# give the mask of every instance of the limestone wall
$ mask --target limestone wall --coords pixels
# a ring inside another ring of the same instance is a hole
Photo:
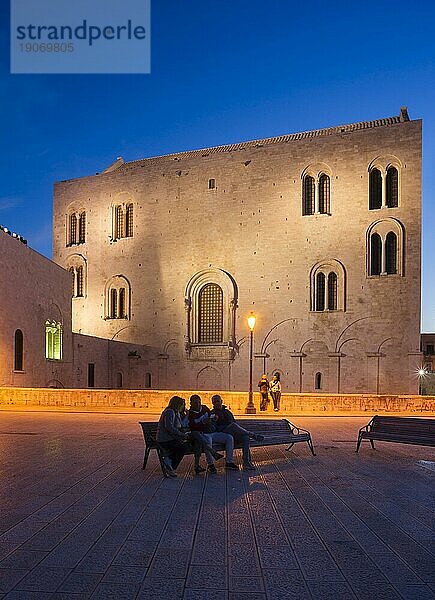
[[[167,404],[169,398],[173,395],[181,395],[188,399],[192,391],[153,390],[97,390],[17,388],[0,388],[0,409],[19,410],[51,409],[81,411],[137,412],[139,414],[158,414]],[[352,395],[283,394],[281,415],[321,415],[340,416],[351,415],[396,414],[413,416],[435,416],[435,396],[399,395],[374,395],[356,394]],[[237,414],[244,414],[248,396],[247,392],[224,392],[222,396],[226,404]],[[269,414],[276,417],[277,413],[273,413],[271,405],[267,413],[258,413],[259,399],[257,393],[254,399],[258,416]],[[214,392],[202,392],[203,403],[211,405],[211,397]]]
[[[254,377],[258,380],[263,370],[281,372],[284,392],[315,392],[316,373],[322,375],[322,393],[417,393],[419,384],[413,372],[422,364],[419,352],[420,300],[421,121],[387,123],[381,126],[347,127],[320,135],[303,135],[288,139],[265,140],[219,151],[211,149],[132,162],[95,176],[55,184],[53,246],[54,260],[67,268],[79,251],[89,268],[85,297],[73,301],[73,331],[155,347],[161,359],[152,374],[153,387],[244,390],[248,376],[249,334],[246,318],[252,309],[257,316],[254,340],[254,355],[267,348],[268,360],[265,368],[262,358],[254,358]],[[387,232],[389,227],[404,228],[399,274],[367,276],[367,237],[369,229],[380,222]],[[223,289],[224,336],[222,344],[196,344],[195,328],[199,317],[194,303],[200,288],[211,281]],[[400,167],[399,206],[368,210],[369,166],[377,164],[384,169],[392,162]],[[315,312],[312,305],[312,269],[326,262],[340,274],[340,310]],[[302,215],[302,178],[307,169],[316,174],[329,172],[331,183],[331,202],[329,214]],[[107,317],[107,287],[111,280],[122,275],[130,287],[129,321]],[[119,239],[114,238],[114,209],[132,203],[134,208],[133,236]],[[86,242],[75,246],[67,245],[67,214],[86,210]],[[216,182],[210,191],[209,178]]]

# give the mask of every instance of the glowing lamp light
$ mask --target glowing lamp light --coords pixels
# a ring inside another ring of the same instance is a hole
[[[418,376],[423,377],[427,374],[427,372],[424,368],[420,368],[419,370],[418,368],[417,374],[418,372]]]
[[[247,320],[248,321],[248,325],[251,331],[253,331],[255,326],[256,321],[256,317],[251,311],[251,313]]]

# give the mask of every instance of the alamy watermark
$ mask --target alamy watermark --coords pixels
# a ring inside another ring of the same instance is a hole
[[[150,57],[151,34],[150,29],[150,0],[59,0],[11,0],[11,73],[150,73]]]

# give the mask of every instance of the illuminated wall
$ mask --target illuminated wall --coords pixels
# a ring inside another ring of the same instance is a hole
[[[149,346],[153,362],[153,388],[242,390],[247,388],[249,347],[246,318],[252,309],[257,315],[254,343],[254,387],[265,367],[267,373],[280,370],[285,392],[412,393],[419,391],[415,371],[421,362],[420,341],[421,121],[410,121],[404,109],[397,117],[123,163],[122,159],[98,175],[56,183],[54,199],[54,259],[65,268],[82,268],[84,291],[73,300],[73,329],[84,334]],[[70,240],[70,215],[85,215],[84,235]]]

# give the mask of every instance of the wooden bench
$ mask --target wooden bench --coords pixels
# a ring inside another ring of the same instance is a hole
[[[288,444],[287,450],[290,450],[295,443],[300,442],[307,442],[312,454],[315,456],[311,435],[308,431],[297,427],[289,421],[285,419],[265,419],[261,420],[253,419],[237,419],[236,422],[242,427],[254,433],[260,434],[265,437],[261,442],[250,439],[250,446],[255,447]],[[139,422],[144,436],[145,446],[143,469],[147,468],[146,467],[150,452],[154,448],[157,452],[160,464],[163,474],[166,475],[166,472],[163,460],[164,453],[156,440],[158,422]],[[224,450],[224,444],[214,444],[213,446],[217,451]],[[235,444],[235,448],[241,448],[241,444]]]
[[[356,451],[357,453],[364,438],[370,441],[372,449],[375,449],[374,440],[400,443],[431,446],[435,446],[435,419],[413,418],[408,418],[388,416],[375,416],[366,426],[360,429],[357,444]]]

